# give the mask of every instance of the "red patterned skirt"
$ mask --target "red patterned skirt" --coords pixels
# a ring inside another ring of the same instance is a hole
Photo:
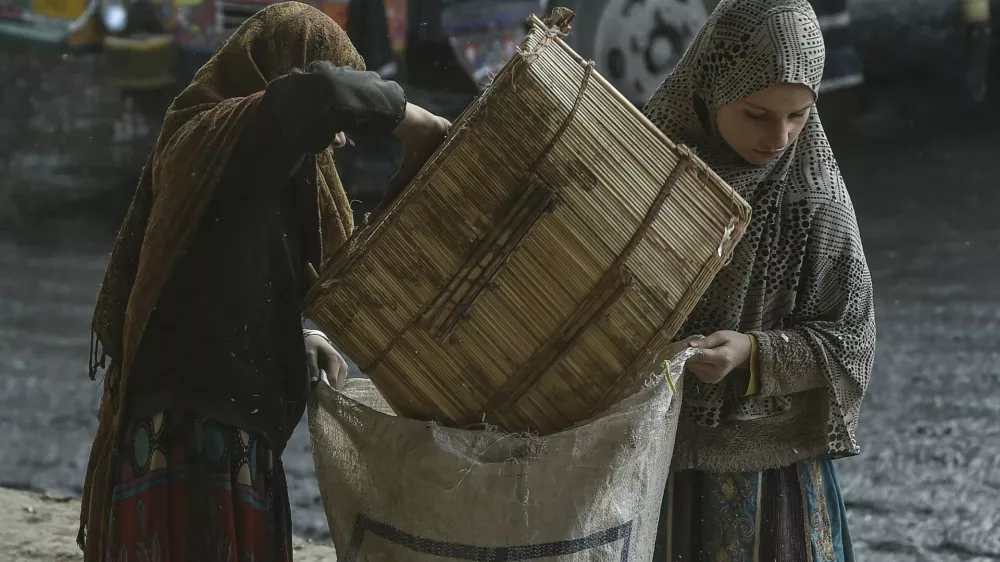
[[[286,483],[279,459],[277,463],[265,442],[244,431],[182,411],[169,411],[146,418],[132,420],[125,429],[114,489],[107,542],[108,562],[290,562],[292,558],[290,515]]]

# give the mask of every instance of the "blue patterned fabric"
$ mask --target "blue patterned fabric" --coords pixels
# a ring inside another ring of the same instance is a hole
[[[801,562],[855,562],[842,492],[833,462],[828,455],[817,459],[802,462],[781,471],[716,474],[689,471],[671,476],[664,498],[655,562],[692,562],[726,560],[733,562]],[[790,477],[776,477],[782,472]]]
[[[805,504],[808,510],[807,528],[809,529],[809,543],[812,547],[813,554],[812,558],[813,562],[854,562],[853,548],[842,491],[833,462],[825,456],[817,460],[799,463],[798,467],[803,486]]]

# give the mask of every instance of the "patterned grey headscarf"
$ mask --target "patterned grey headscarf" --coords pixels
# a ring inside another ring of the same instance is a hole
[[[838,458],[859,453],[855,432],[862,399],[869,380],[874,357],[875,331],[872,287],[852,204],[814,106],[800,135],[779,159],[766,166],[755,166],[741,159],[718,134],[714,117],[722,107],[778,83],[803,84],[818,93],[825,57],[823,38],[815,15],[807,0],[722,0],[676,67],[646,105],[644,113],[674,141],[688,145],[753,206],[752,222],[728,266],[720,273],[681,331],[682,336],[732,330],[755,334],[759,342],[762,389],[758,396],[744,397],[745,382],[730,376],[718,385],[707,385],[690,376],[685,382],[683,418],[692,426],[753,435],[742,425],[787,423],[797,404],[824,404],[827,425],[815,431],[828,437],[820,447]],[[810,393],[821,396],[818,402],[795,398]],[[733,465],[724,461],[704,461],[713,467]],[[735,462],[747,470],[757,467]]]

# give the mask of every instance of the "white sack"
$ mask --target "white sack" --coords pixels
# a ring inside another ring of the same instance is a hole
[[[598,417],[569,430],[545,438],[487,430],[463,430],[397,417],[369,380],[349,379],[343,395],[327,386],[318,386],[308,412],[311,443],[323,502],[340,562],[463,560],[498,561],[526,560],[647,562],[652,556],[661,501],[669,470],[680,403],[663,376],[651,376],[633,394]],[[670,362],[671,379],[680,385],[680,372],[689,353],[683,353]]]

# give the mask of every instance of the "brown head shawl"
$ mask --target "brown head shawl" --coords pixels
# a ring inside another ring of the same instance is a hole
[[[700,156],[753,206],[753,220],[730,264],[721,272],[688,320],[681,335],[704,334],[726,329],[755,334],[759,342],[760,394],[746,398],[746,381],[732,376],[713,386],[691,377],[686,382],[682,419],[673,466],[717,472],[755,471],[783,466],[826,453],[838,458],[859,453],[855,433],[861,404],[873,364],[875,335],[872,286],[852,205],[815,106],[798,138],[775,163],[755,167],[740,158],[718,134],[715,119],[720,108],[777,83],[803,84],[817,94],[825,58],[823,38],[815,15],[807,0],[722,0],[677,66],[644,108],[645,114],[674,140],[695,148]]]
[[[117,454],[131,365],[146,326],[166,281],[187,249],[223,175],[229,159],[269,82],[317,59],[363,71],[364,63],[341,28],[323,13],[305,4],[290,2],[271,5],[247,20],[205,65],[168,109],[157,144],[145,167],[130,208],[118,236],[97,301],[92,328],[97,340],[91,359],[90,373],[93,378],[98,368],[107,366],[98,432],[93,446],[84,488],[79,541],[87,561],[102,561],[113,477],[112,467]],[[319,241],[324,262],[341,247],[353,229],[351,209],[337,175],[331,150],[316,156]]]

